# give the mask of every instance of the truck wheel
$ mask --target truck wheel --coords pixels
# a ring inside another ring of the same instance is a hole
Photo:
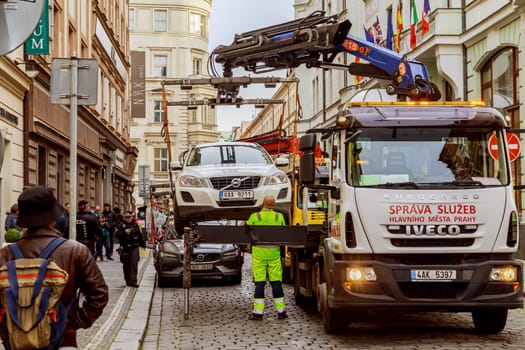
[[[477,332],[480,333],[492,334],[501,332],[505,327],[507,319],[508,309],[493,309],[491,310],[478,310],[472,311],[472,318]]]
[[[327,283],[325,282],[319,285],[318,304],[318,308],[321,313],[323,325],[326,333],[330,334],[334,334],[346,332],[348,330],[349,320],[345,316],[341,310],[337,310],[332,308],[328,305],[327,296]]]
[[[309,301],[309,298],[300,293],[299,278],[297,277],[293,280],[294,288],[294,296],[295,302],[297,306],[302,307],[307,305]]]
[[[292,276],[291,267],[285,266],[284,262],[283,264],[283,271],[282,282],[285,284],[289,284],[293,283]]]
[[[301,276],[304,276],[299,271],[299,263],[300,259],[297,253],[292,255],[292,264],[291,268],[293,276],[292,280],[294,288],[294,297],[296,305],[300,307],[307,306],[310,302],[311,298],[308,297],[302,294],[300,290]]]

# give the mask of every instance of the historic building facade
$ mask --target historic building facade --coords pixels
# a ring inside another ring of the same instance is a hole
[[[186,1],[150,1],[130,0],[130,42],[132,53],[132,96],[131,100],[132,112],[132,142],[139,149],[138,168],[135,174],[135,183],[139,185],[139,168],[149,168],[149,180],[151,184],[167,183],[169,163],[178,159],[180,153],[185,151],[193,144],[218,141],[216,110],[208,106],[197,106],[193,109],[177,106],[170,106],[164,111],[162,88],[164,81],[166,102],[197,100],[216,97],[216,90],[209,85],[196,85],[190,90],[179,85],[169,85],[169,80],[207,78],[209,20],[212,0]],[[134,196],[138,206],[147,201],[147,191],[140,193],[137,185]],[[166,144],[169,136],[170,147]],[[166,121],[167,131],[164,125]],[[140,86],[144,87],[141,92]]]
[[[74,198],[88,200],[93,206],[108,202],[123,209],[132,209],[133,174],[138,152],[130,143],[128,103],[129,91],[128,75],[129,65],[128,0],[83,1],[49,0],[48,5],[44,10],[49,16],[49,54],[28,54],[22,46],[10,54],[0,58],[0,121],[3,134],[6,160],[2,169],[2,177],[7,179],[0,184],[2,192],[2,211],[6,211],[24,187],[39,185],[53,187],[60,202],[67,203],[71,200],[70,188],[70,111],[68,105],[50,103],[51,76],[59,73],[50,71],[53,58],[88,58],[97,60],[98,68],[96,105],[79,105],[77,116],[77,186]]]
[[[15,65],[15,57],[23,55],[22,49],[18,49],[8,55],[0,56],[0,130],[3,140],[1,140],[4,152],[0,175],[0,213],[5,213],[9,211],[11,205],[16,203],[18,196],[22,191],[24,184],[24,152],[23,148],[24,144],[24,101],[31,85],[31,78]],[[1,230],[3,234],[4,228],[3,221],[2,220]],[[5,221],[5,214],[0,217]]]

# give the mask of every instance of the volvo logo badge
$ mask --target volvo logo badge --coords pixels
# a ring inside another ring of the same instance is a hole
[[[239,188],[241,184],[241,182],[242,182],[240,178],[233,178],[231,181],[231,183],[232,187],[237,188]]]

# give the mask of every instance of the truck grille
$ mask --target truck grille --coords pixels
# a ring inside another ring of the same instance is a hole
[[[398,247],[465,247],[472,246],[475,240],[474,238],[452,239],[448,239],[442,238],[444,239],[392,239],[390,240],[393,246]]]
[[[216,177],[210,178],[213,188],[220,190],[226,189],[235,190],[240,190],[253,189],[258,187],[262,178],[258,176],[253,177],[249,176],[241,177],[243,176],[229,176],[227,177]],[[232,181],[236,182],[240,185],[237,187],[232,187]]]

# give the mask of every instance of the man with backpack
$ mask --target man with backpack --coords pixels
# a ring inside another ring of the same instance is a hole
[[[6,349],[24,348],[73,349],[77,348],[76,333],[78,328],[89,328],[102,313],[108,301],[108,287],[92,253],[84,244],[76,241],[63,239],[60,232],[54,228],[57,219],[63,212],[63,207],[59,204],[50,188],[38,186],[26,189],[18,198],[19,210],[18,224],[27,230],[16,244],[16,248],[5,247],[0,252],[0,299],[2,303],[0,311],[0,335]],[[43,274],[42,300],[51,300],[43,309],[44,317],[38,319],[34,314],[39,312],[38,306],[26,308],[25,312],[18,312],[17,298],[23,300],[29,293],[29,298],[39,284],[30,280],[32,274],[20,272],[22,268],[35,268],[37,272],[47,263],[47,273]],[[37,325],[32,330],[22,329],[18,325],[26,325],[30,323]],[[10,283],[11,278],[18,279],[19,288],[11,288]],[[31,341],[30,345],[17,345],[16,341]],[[81,306],[78,299],[79,291],[83,297]],[[51,296],[46,298],[46,288]],[[58,298],[56,305],[51,301]],[[10,279],[4,278],[8,273]]]

